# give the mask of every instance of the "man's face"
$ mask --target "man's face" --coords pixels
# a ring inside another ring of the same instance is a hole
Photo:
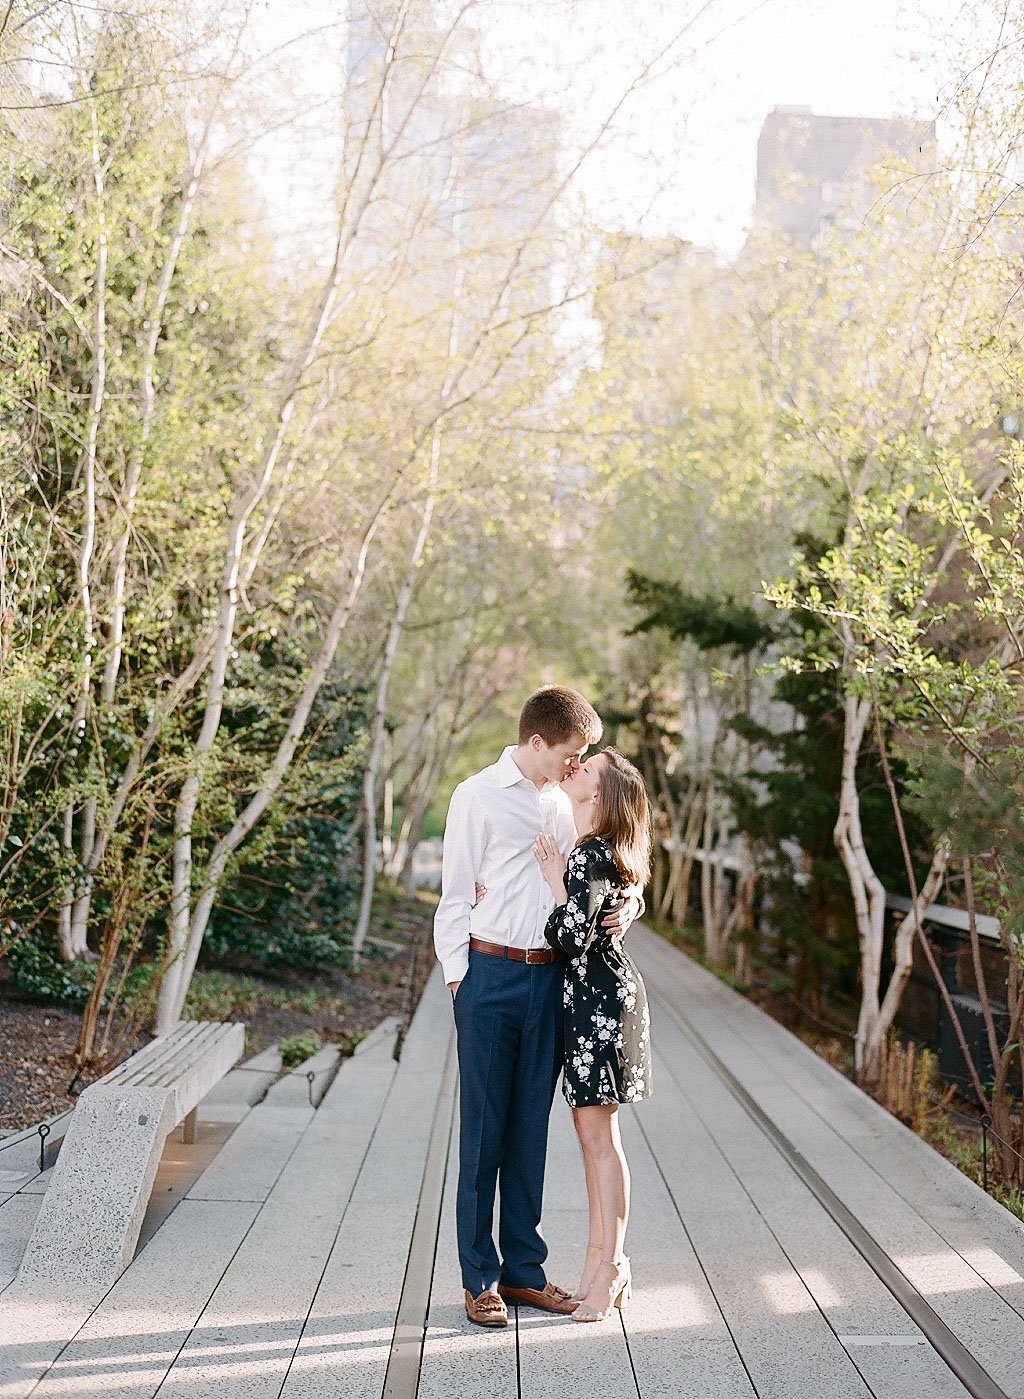
[[[538,736],[534,736],[533,741],[537,748],[538,765],[543,775],[549,782],[560,783],[563,778],[575,771],[587,749],[588,745],[580,734],[573,734],[566,742],[550,745]]]

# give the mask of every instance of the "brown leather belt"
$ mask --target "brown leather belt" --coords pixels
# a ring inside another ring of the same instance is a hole
[[[544,965],[565,960],[562,951],[551,948],[524,949],[497,944],[471,936],[469,944],[470,950],[479,952],[509,960],[535,965]]]

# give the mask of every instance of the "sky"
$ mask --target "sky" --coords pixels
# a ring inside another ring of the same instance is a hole
[[[764,0],[729,0],[715,8],[721,18],[701,27],[689,62],[674,75],[676,103],[667,102],[664,82],[639,97],[631,114],[636,131],[631,145],[638,151],[646,138],[651,157],[623,159],[593,173],[594,189],[621,190],[620,199],[605,195],[610,213],[626,197],[619,217],[628,222],[629,210],[645,212],[651,200],[647,190],[664,187],[646,218],[651,231],[671,231],[696,243],[732,253],[741,245],[753,211],[757,140],[764,119],[776,105],[801,105],[823,114],[935,118],[943,65],[934,53],[936,33],[948,24],[951,0]]]
[[[611,227],[641,227],[649,233],[670,232],[728,256],[740,248],[753,211],[757,137],[765,117],[777,105],[809,106],[815,113],[935,118],[949,92],[951,69],[948,46],[958,23],[959,0],[628,0],[575,0],[569,13],[561,0],[481,0],[484,65],[508,96],[557,108],[570,135],[585,139],[605,117],[649,56],[675,41],[660,64],[618,115],[615,135],[589,160],[579,180],[590,207]],[[343,37],[337,23],[342,0],[260,0],[262,37],[269,44],[323,25],[314,40],[293,47],[304,96],[322,113],[339,70]],[[305,153],[297,159],[295,130],[264,148],[259,164],[266,187],[296,206],[315,200],[321,183],[311,115]],[[699,19],[679,34],[698,10]]]

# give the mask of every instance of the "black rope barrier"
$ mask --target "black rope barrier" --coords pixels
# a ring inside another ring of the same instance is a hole
[[[855,1042],[858,1038],[858,1032],[847,1027],[839,1026],[827,1020],[799,1001],[790,990],[787,995],[791,1004],[804,1014],[811,1018],[834,1034],[851,1038]]]
[[[38,1124],[34,1129],[39,1138],[39,1167],[37,1172],[28,1178],[19,1188],[18,1193],[45,1171],[46,1167],[45,1157],[46,1139],[51,1133],[53,1125],[74,1111],[74,1107],[64,1111],[48,1121]],[[16,1140],[7,1141],[0,1143],[0,1151],[24,1144],[27,1138],[19,1134]]]
[[[49,1123],[41,1123],[37,1129],[40,1140],[39,1150],[40,1152],[40,1158],[39,1172],[42,1173],[45,1168],[45,1144],[47,1136],[50,1135],[51,1129]]]
[[[45,1143],[45,1137],[49,1135],[53,1124],[57,1122],[74,1111],[74,1108],[70,1108],[44,1123],[38,1124],[34,1130],[39,1134]],[[18,1134],[16,1140],[0,1142],[0,1151],[23,1144],[25,1139],[23,1135]]]
[[[994,1129],[992,1115],[986,1112],[981,1116],[980,1121],[982,1133],[982,1175],[983,1187],[988,1194],[989,1188],[989,1137],[993,1137],[1018,1160],[1024,1161],[1024,1155]]]

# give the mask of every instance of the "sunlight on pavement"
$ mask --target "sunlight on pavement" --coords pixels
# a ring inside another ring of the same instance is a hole
[[[808,1311],[817,1311],[817,1305],[799,1277],[791,1272],[761,1275],[760,1284],[771,1307],[777,1314],[791,1314]]]

